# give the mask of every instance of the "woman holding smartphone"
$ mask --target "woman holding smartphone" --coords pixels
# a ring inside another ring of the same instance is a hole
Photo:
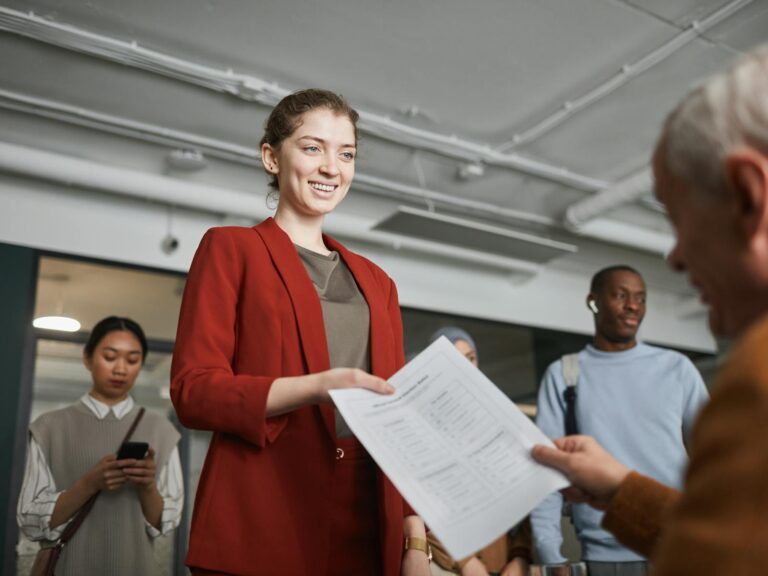
[[[194,574],[279,575],[429,575],[425,528],[336,412],[327,391],[358,386],[385,395],[393,391],[385,380],[404,364],[401,318],[395,284],[380,268],[323,233],[323,220],[346,196],[353,178],[357,148],[357,113],[339,95],[322,90],[304,90],[285,97],[270,113],[261,144],[262,164],[279,196],[276,214],[253,228],[215,228],[206,233],[192,263],[182,305],[173,364],[171,394],[182,424],[214,432],[197,492],[187,563]]]
[[[180,435],[167,419],[148,411],[142,415],[130,439],[147,445],[145,457],[134,452],[135,458],[118,459],[117,452],[140,410],[129,395],[146,357],[147,343],[142,327],[130,319],[112,316],[104,319],[95,325],[84,348],[83,361],[92,378],[92,389],[72,405],[42,415],[31,424],[26,469],[17,511],[18,524],[28,538],[39,541],[43,547],[53,546],[80,509],[98,492],[93,506],[72,538],[63,549],[56,568],[56,576],[92,574],[126,575],[151,574],[154,568],[152,540],[176,527],[180,521],[183,502],[183,485],[177,445]]]

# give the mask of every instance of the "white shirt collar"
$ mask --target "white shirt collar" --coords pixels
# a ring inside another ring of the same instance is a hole
[[[134,408],[134,400],[129,396],[124,400],[112,406],[106,404],[94,398],[89,393],[85,393],[80,399],[83,404],[90,409],[99,420],[104,419],[111,410],[119,421]]]

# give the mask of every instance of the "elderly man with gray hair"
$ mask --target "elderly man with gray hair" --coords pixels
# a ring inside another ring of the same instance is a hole
[[[762,575],[768,573],[768,445],[768,217],[768,46],[744,55],[734,66],[690,92],[667,119],[653,158],[657,197],[666,206],[678,240],[668,259],[675,269],[686,272],[709,306],[710,327],[716,334],[737,339],[713,389],[711,400],[695,424],[689,446],[690,464],[681,493],[625,467],[588,436],[571,436],[556,440],[557,449],[537,445],[532,454],[538,461],[564,471],[573,485],[564,491],[567,497],[607,511],[602,524],[626,545],[651,558],[656,576],[696,574]]]

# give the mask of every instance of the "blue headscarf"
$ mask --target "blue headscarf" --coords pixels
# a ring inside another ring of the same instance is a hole
[[[438,339],[442,336],[444,336],[453,344],[460,340],[467,342],[474,352],[476,358],[479,357],[476,345],[471,336],[464,329],[454,326],[446,326],[435,331],[431,336],[429,340],[430,344]]]

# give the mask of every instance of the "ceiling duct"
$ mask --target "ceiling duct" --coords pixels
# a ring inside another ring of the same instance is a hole
[[[574,245],[555,241],[543,237],[464,219],[457,217],[404,206],[400,206],[397,211],[374,226],[375,230],[436,242],[447,245],[529,262],[544,263],[558,256],[577,252],[578,248]]]
[[[566,211],[564,219],[565,226],[572,230],[577,230],[599,216],[621,206],[634,202],[650,193],[654,187],[652,171],[646,168],[618,182],[614,185],[569,206]]]
[[[230,69],[216,68],[154,50],[132,41],[121,40],[50,20],[30,12],[24,12],[0,6],[0,30],[88,55],[146,71],[271,107],[292,91],[265,79],[235,72]],[[490,145],[418,128],[366,110],[358,110],[360,116],[359,127],[361,131],[401,145],[428,151],[467,162],[499,166],[586,191],[595,191],[607,187],[606,182],[515,153],[500,152],[492,149]]]

